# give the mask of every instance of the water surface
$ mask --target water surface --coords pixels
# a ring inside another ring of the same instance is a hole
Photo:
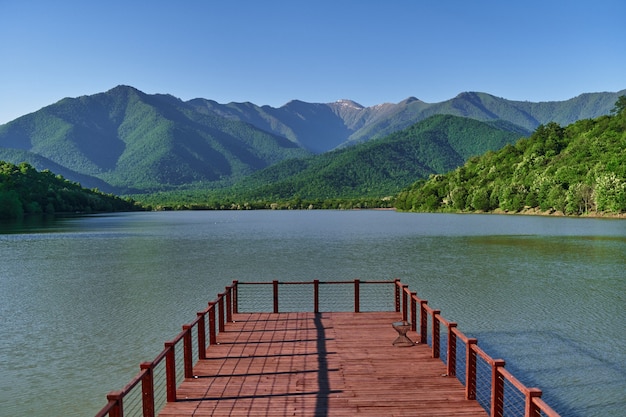
[[[54,219],[0,225],[0,373],[0,415],[86,416],[95,414],[105,403],[105,393],[122,387],[137,373],[139,361],[152,360],[172,337],[233,280],[361,280],[401,279],[470,337],[478,337],[479,345],[492,356],[506,359],[506,367],[528,386],[541,387],[545,400],[564,416],[596,416],[619,415],[626,406],[626,337],[624,332],[626,291],[626,221],[620,220],[483,215],[413,214],[388,211],[292,211],[130,213]]]

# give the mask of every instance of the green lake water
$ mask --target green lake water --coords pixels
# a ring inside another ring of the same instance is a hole
[[[243,281],[300,280],[391,280],[399,277],[447,319],[456,322],[466,335],[478,338],[479,345],[492,357],[506,359],[506,368],[529,387],[541,387],[544,399],[562,416],[620,416],[626,407],[626,220],[490,215],[414,214],[385,211],[200,211],[184,212],[128,213],[0,223],[0,416],[92,416],[106,403],[105,394],[122,387],[139,371],[139,362],[153,359],[170,339],[234,279]]]

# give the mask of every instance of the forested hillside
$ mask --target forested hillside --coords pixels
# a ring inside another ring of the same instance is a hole
[[[431,175],[429,179],[420,181],[398,195],[396,205],[397,209],[411,211],[494,211],[519,212],[523,210],[531,210],[579,215],[594,213],[626,213],[626,96],[620,96],[611,115],[578,121],[566,127],[553,123],[539,126],[529,138],[521,140],[514,145],[507,145],[503,149],[470,159],[466,164],[445,175]]]
[[[462,164],[470,157],[500,148],[519,139],[520,135],[498,129],[475,120],[446,115],[437,115],[382,139],[304,159],[286,161],[255,173],[232,188],[235,193],[255,198],[284,199],[296,195],[302,198],[379,197],[394,195],[416,179],[426,177],[430,174],[446,172]]]
[[[206,185],[227,183],[290,157],[304,156],[311,154],[287,139],[261,130],[247,123],[227,119],[212,113],[198,113],[182,101],[167,95],[148,95],[129,86],[119,86],[105,93],[63,100],[0,127],[0,158],[16,164],[25,161],[40,168],[56,169],[52,164],[62,167],[72,181],[86,181],[107,191],[123,194],[134,192],[142,193],[202,183]]]
[[[31,165],[24,163],[17,165],[0,161],[0,219],[13,219],[21,217],[25,214],[82,213],[125,211],[137,210],[141,208],[131,200],[101,193],[95,190],[88,190],[49,171],[38,172]]]
[[[339,202],[344,206],[351,200],[368,201],[368,204],[380,204],[389,205],[393,196],[419,178],[425,178],[430,174],[447,172],[461,165],[470,157],[501,148],[519,139],[520,135],[476,120],[447,115],[437,115],[384,138],[306,158],[290,159],[254,173],[231,187],[219,190],[182,190],[149,197],[135,196],[142,201],[158,204],[166,201],[169,206],[194,205],[204,207],[218,208],[234,204],[238,206],[247,204],[257,207],[269,207],[272,203],[297,202],[296,206],[332,207]]]

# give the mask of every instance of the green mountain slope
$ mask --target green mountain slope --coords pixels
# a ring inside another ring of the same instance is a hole
[[[416,180],[434,173],[446,172],[462,164],[471,156],[498,149],[517,140],[521,135],[501,130],[479,121],[447,115],[437,115],[379,140],[375,140],[355,146],[303,159],[296,159],[285,161],[255,173],[241,181],[228,191],[237,198],[277,200],[299,197],[305,199],[323,199],[357,197],[381,197],[393,195]]]
[[[477,211],[502,210],[512,212],[531,209],[569,214],[586,214],[591,212],[620,213],[626,211],[626,96],[621,96],[617,102],[613,115],[578,121],[563,128],[555,123],[541,124],[529,138],[521,140],[514,145],[471,159],[464,165],[445,175],[433,175],[426,181],[419,181],[399,194],[396,205],[400,210],[429,211],[446,210]]]
[[[23,151],[27,161],[39,164],[47,160],[79,175],[93,177],[109,185],[109,190],[120,193],[132,191],[143,192],[204,182],[215,183],[232,181],[287,158],[303,156],[309,153],[285,138],[262,131],[249,124],[234,120],[229,120],[211,113],[202,114],[176,98],[165,95],[147,95],[131,87],[120,86],[104,93],[72,99],[66,99],[0,127],[0,144],[8,160],[17,163],[15,151]]]

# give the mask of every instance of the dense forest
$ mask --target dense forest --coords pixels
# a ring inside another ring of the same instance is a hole
[[[104,194],[96,190],[83,189],[79,184],[71,182],[47,170],[39,172],[26,162],[18,165],[0,161],[0,219],[12,219],[19,218],[25,214],[84,213],[123,211],[131,211],[141,208],[136,203],[129,199],[124,199],[108,194]]]
[[[408,211],[494,211],[516,212],[527,211],[555,212],[569,215],[604,214],[617,214],[626,212],[626,96],[620,96],[611,115],[578,121],[566,127],[553,123],[539,126],[532,135],[500,150],[472,158],[462,166],[444,175],[436,174],[417,182],[397,196],[395,203],[396,209]]]
[[[223,189],[177,190],[149,195],[135,195],[136,199],[155,206],[218,208],[237,206],[257,208],[283,207],[290,208],[309,208],[390,207],[394,196],[420,178],[427,178],[430,174],[447,172],[461,165],[469,158],[517,141],[521,134],[501,129],[497,125],[451,115],[435,115],[425,120],[380,139],[310,157],[289,159],[253,173],[232,186]]]

